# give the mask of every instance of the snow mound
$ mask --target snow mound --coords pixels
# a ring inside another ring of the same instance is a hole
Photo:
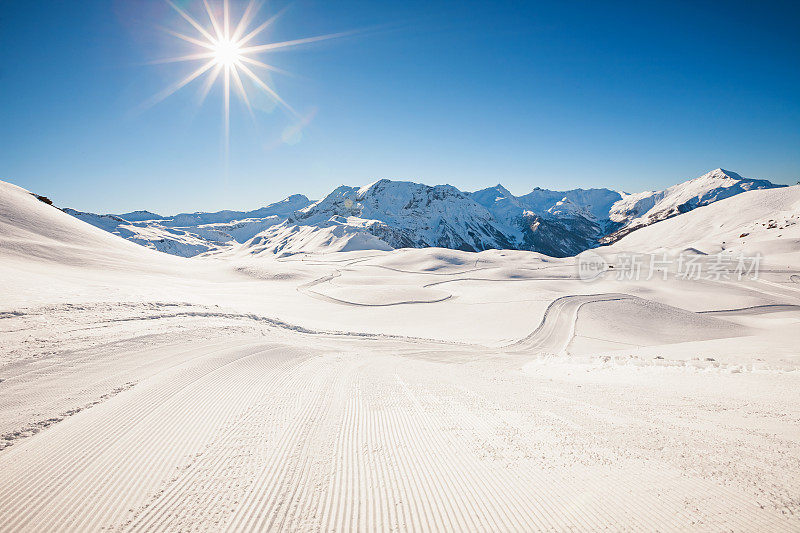
[[[750,333],[749,328],[718,319],[706,314],[695,313],[679,308],[640,298],[628,298],[615,301],[601,301],[588,303],[580,308],[576,324],[575,335],[568,352],[575,354],[596,352],[600,349],[623,349],[632,347],[653,346],[703,340],[743,336]]]
[[[162,261],[169,256],[161,256],[82,221],[39,199],[27,190],[9,183],[0,181],[0,254],[7,259],[35,260],[70,265],[111,267],[121,263],[139,264],[143,261]],[[113,218],[103,218],[100,222],[111,226],[117,223]]]

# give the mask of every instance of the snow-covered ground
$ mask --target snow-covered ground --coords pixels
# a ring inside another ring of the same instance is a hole
[[[633,232],[611,246],[561,260],[526,251],[489,250],[478,253],[439,248],[383,250],[348,224],[327,223],[314,230],[276,224],[268,238],[245,240],[215,253],[189,259],[147,249],[70,216],[14,185],[0,185],[0,530],[441,530],[445,531],[626,530],[790,531],[800,529],[800,187],[745,192]],[[758,276],[736,270],[758,258]],[[600,275],[585,276],[587,263]]]

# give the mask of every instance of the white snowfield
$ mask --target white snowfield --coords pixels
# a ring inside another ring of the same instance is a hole
[[[284,226],[268,239],[247,241],[220,253],[188,259],[147,249],[67,215],[18,187],[0,181],[0,531],[531,531],[602,530],[800,531],[800,187],[745,192],[638,230],[590,256],[556,259],[532,252],[495,250],[473,253],[440,248],[379,250],[365,236],[335,223],[312,230]],[[620,276],[620,260],[630,253],[691,254],[707,266],[722,249],[732,253],[763,254],[758,277],[680,279],[669,266],[649,279]],[[582,281],[581,261],[608,261],[596,280]]]

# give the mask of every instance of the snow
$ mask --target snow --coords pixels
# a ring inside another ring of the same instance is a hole
[[[301,224],[285,211],[226,221],[199,216],[201,223],[187,227],[89,218],[116,231],[186,231],[231,232],[245,219],[239,239],[191,258],[158,253],[45,204],[23,189],[0,181],[0,523],[3,530],[464,530],[797,530],[800,526],[800,352],[800,186],[743,192],[645,227],[593,252],[612,260],[615,255],[693,249],[705,255],[724,249],[763,254],[766,267],[757,280],[621,279],[608,275],[582,282],[575,257],[555,258],[531,251],[491,249],[475,252],[439,247],[396,249],[379,235],[396,236],[399,226],[419,236],[458,236],[465,226],[432,233],[402,209],[384,207],[421,201],[412,211],[474,223],[490,211],[457,190],[378,182],[364,190],[345,188],[302,211],[314,224]],[[277,221],[244,240],[261,218]]]

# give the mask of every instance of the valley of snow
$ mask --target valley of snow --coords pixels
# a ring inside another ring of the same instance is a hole
[[[798,531],[800,523],[800,186],[776,187],[720,170],[662,192],[631,195],[598,190],[515,197],[500,187],[467,194],[450,187],[382,181],[363,188],[342,187],[318,203],[297,195],[258,211],[163,217],[142,211],[111,217],[62,211],[21,188],[0,183],[0,531],[198,530],[375,531],[524,531],[609,530]],[[544,246],[562,251],[587,250],[577,256],[557,258],[529,250]],[[757,272],[735,272],[742,260],[757,261]],[[513,224],[526,217],[547,235]],[[609,235],[611,246],[583,246]],[[719,274],[720,257],[732,270]],[[696,277],[681,270],[699,264]],[[630,269],[637,260],[643,275]]]

